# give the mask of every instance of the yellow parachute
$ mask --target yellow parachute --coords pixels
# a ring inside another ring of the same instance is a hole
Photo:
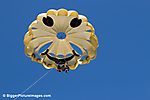
[[[97,54],[97,47],[99,46],[97,37],[96,37],[94,28],[93,27],[88,21],[86,17],[82,15],[80,15],[75,11],[71,11],[73,10],[68,11],[64,9],[55,10],[50,10],[46,12],[48,13],[42,13],[38,15],[36,20],[31,23],[29,27],[27,32],[24,37],[25,51],[26,56],[30,57],[32,61],[34,61],[40,63],[47,69],[53,68],[57,69],[57,64],[55,60],[64,59],[69,59],[65,65],[67,64],[69,68],[69,69],[73,70],[77,68],[79,64],[82,65],[88,63],[92,60],[96,58]],[[78,47],[82,52],[82,54],[79,54],[74,47],[70,44],[72,44]],[[40,52],[38,51],[47,44],[51,43],[44,51]],[[45,51],[47,54],[44,55]],[[58,56],[61,55],[63,56]]]

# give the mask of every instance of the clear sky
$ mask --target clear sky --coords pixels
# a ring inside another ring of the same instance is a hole
[[[0,44],[1,48],[0,67],[0,100],[11,100],[8,98],[4,98],[1,96],[5,93],[16,94],[23,92],[27,88],[48,71],[40,64],[34,62],[30,60],[30,58],[26,57],[24,53],[24,49],[23,38],[30,24],[37,16],[40,13],[48,11],[50,9],[57,9],[64,8],[68,10],[75,10],[79,13],[85,15],[95,28],[97,37],[98,37],[100,46],[98,48],[98,54],[96,59],[92,61],[88,64],[78,67],[75,71],[71,71],[67,74],[63,74],[59,73],[54,69],[49,73],[41,80],[28,90],[24,94],[50,94],[53,96],[50,98],[42,98],[38,100],[149,100],[150,100],[150,0],[73,0],[75,1],[69,0],[0,0],[0,11],[1,15],[0,20]],[[27,98],[19,98],[16,100],[27,100]],[[29,98],[29,100],[37,100],[36,98]]]

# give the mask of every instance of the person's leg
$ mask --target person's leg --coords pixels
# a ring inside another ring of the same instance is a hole
[[[62,67],[62,71],[66,71],[64,70],[66,69],[64,65]]]
[[[61,68],[59,64],[57,67],[57,71],[60,72],[61,72]]]
[[[68,73],[69,69],[69,68],[66,64],[65,73]]]

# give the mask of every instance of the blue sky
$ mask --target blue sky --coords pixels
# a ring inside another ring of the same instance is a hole
[[[54,69],[25,93],[26,94],[50,94],[53,96],[50,98],[42,98],[38,100],[108,100],[150,100],[150,32],[150,0],[99,0],[95,1],[91,0],[77,0],[73,1],[69,0],[68,1],[64,0],[59,1],[57,0],[50,1],[52,0],[17,0],[13,1],[1,0],[0,5],[1,18],[0,19],[1,24],[0,28],[1,32],[0,40],[1,46],[0,69],[0,100],[9,100],[9,98],[4,98],[1,96],[5,93],[16,94],[23,92],[27,88],[48,71],[40,64],[34,62],[24,55],[24,49],[23,38],[27,30],[29,25],[36,17],[40,13],[45,12],[50,9],[55,9],[64,8],[68,10],[75,10],[79,13],[85,15],[95,28],[97,37],[98,37],[100,46],[98,48],[98,54],[96,59],[92,61],[88,64],[78,67],[75,71],[71,71],[67,74],[61,74],[57,73]],[[26,100],[27,98],[19,98],[16,100]],[[36,100],[36,98],[29,98],[31,100]]]

